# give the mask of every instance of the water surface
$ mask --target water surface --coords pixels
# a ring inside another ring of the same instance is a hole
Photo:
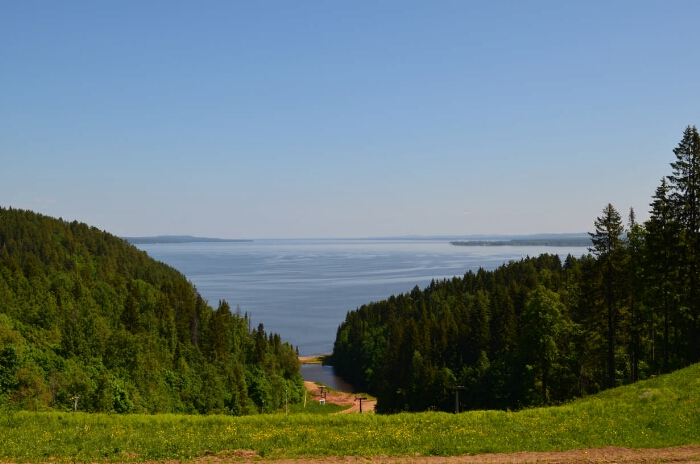
[[[154,258],[175,267],[191,280],[205,299],[215,308],[221,299],[226,299],[234,310],[238,304],[242,311],[251,314],[254,327],[261,321],[268,332],[279,332],[283,339],[298,347],[301,356],[331,353],[338,326],[344,319],[347,313],[366,303],[385,299],[394,294],[410,292],[416,285],[423,289],[433,279],[440,280],[464,275],[468,270],[493,269],[506,262],[544,253],[559,254],[563,259],[570,253],[577,257],[587,252],[585,247],[467,247],[450,245],[447,239],[399,239],[257,240],[253,242],[219,243],[147,244],[137,245]]]
[[[318,364],[303,364],[301,367],[301,373],[304,380],[315,382],[320,382],[335,390],[338,390],[343,392],[352,393],[356,391],[353,386],[346,382],[340,377],[335,374],[333,366],[326,366]]]

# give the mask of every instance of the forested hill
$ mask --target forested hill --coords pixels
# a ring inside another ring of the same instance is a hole
[[[494,271],[480,270],[447,280],[350,311],[337,332],[332,359],[339,373],[354,384],[376,394],[378,412],[454,408],[454,385],[467,388],[459,394],[462,408],[516,408],[558,402],[666,372],[700,361],[700,174],[700,136],[696,128],[688,126],[675,152],[670,175],[663,177],[650,202],[650,219],[641,225],[630,208],[626,228],[618,211],[609,203],[593,222],[594,232],[590,232],[590,254],[580,257],[569,256],[564,263],[556,256],[546,255],[505,264]]]
[[[0,409],[73,409],[75,396],[81,411],[218,413],[241,414],[280,408],[284,403],[285,389],[291,401],[298,401],[303,392],[296,351],[276,334],[266,334],[262,324],[250,331],[247,316],[232,311],[224,300],[213,310],[181,272],[155,260],[120,238],[82,223],[65,221],[18,209],[0,208]]]

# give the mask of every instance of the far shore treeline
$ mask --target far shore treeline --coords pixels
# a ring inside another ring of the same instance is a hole
[[[303,396],[303,386],[299,368],[298,353],[277,334],[267,334],[262,323],[252,330],[247,315],[231,310],[227,302],[220,301],[215,310],[204,300],[193,285],[177,270],[153,259],[123,239],[76,221],[69,222],[18,209],[0,208],[0,410],[72,410],[77,397],[78,410],[91,412],[204,413],[250,414],[262,411],[275,411],[284,406],[285,395],[290,402],[298,402]]]
[[[450,244],[457,246],[558,246],[562,247],[587,246],[591,246],[591,239],[586,235],[581,237],[566,237],[544,238],[521,239],[503,240],[473,240],[451,241]]]
[[[619,212],[610,204],[604,207],[589,238],[590,253],[580,257],[568,256],[563,263],[557,255],[544,255],[510,262],[493,271],[467,272],[464,276],[432,283],[427,287],[369,304],[349,313],[339,327],[331,359],[339,374],[355,385],[377,396],[377,412],[454,410],[453,386],[465,386],[459,397],[462,409],[513,409],[560,402],[681,368],[700,361],[700,137],[696,128],[688,126],[675,150],[670,175],[663,177],[650,202],[650,219],[641,225],[630,208],[626,226]]]
[[[163,236],[133,237],[121,237],[129,243],[136,245],[149,244],[172,244],[195,243],[232,243],[251,242],[254,240],[246,239],[227,239],[202,237],[186,236],[178,236],[167,235]]]

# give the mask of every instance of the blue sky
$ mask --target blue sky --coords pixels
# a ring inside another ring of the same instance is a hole
[[[589,231],[606,203],[612,203],[625,217],[631,206],[643,221],[656,186],[670,171],[673,151],[687,125],[700,125],[700,2],[523,2],[415,1],[343,2],[236,1],[54,2],[5,2],[0,15],[0,205],[29,209],[70,220],[76,219],[123,236],[182,234],[235,238],[349,237],[412,235],[518,234]]]

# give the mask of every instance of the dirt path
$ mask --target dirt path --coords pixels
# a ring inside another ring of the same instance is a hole
[[[355,394],[342,392],[332,390],[334,391],[326,391],[326,402],[336,404],[343,406],[349,406],[351,407],[338,413],[340,414],[351,413],[355,412],[359,414],[359,401],[355,401]],[[304,384],[312,399],[318,401],[320,398],[320,387],[313,382],[309,381],[304,381]],[[362,413],[373,413],[377,401],[362,401]]]
[[[700,464],[700,445],[692,445],[659,449],[633,449],[617,447],[609,447],[597,449],[587,449],[556,452],[523,452],[508,454],[485,454],[470,456],[439,457],[430,456],[392,457],[383,456],[365,457],[329,457],[294,459],[261,459],[256,452],[242,450],[222,453],[188,461],[199,464],[248,463],[270,462],[277,464],[299,464],[303,463],[322,464],[360,463],[383,464],[436,464],[440,463],[459,464],[506,464],[545,463],[552,464],[627,463],[667,463]],[[163,461],[167,464],[180,464],[182,461]]]

